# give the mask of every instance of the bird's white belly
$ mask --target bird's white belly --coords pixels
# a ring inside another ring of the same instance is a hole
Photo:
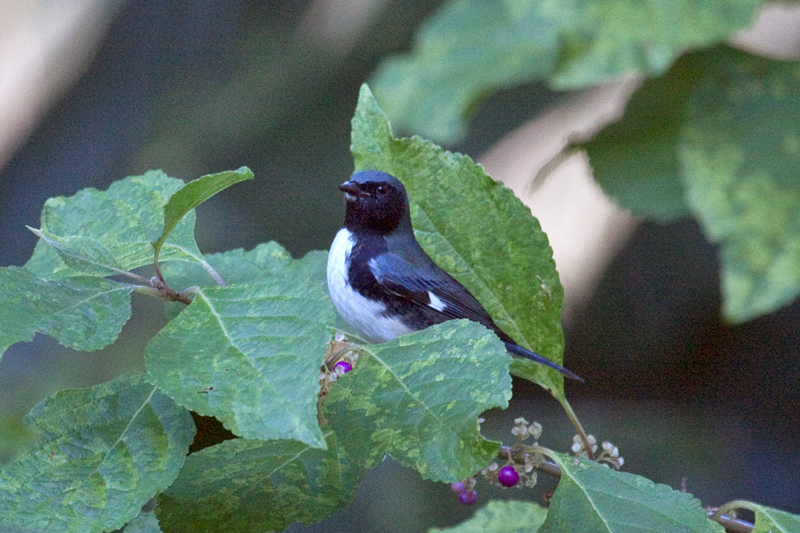
[[[348,269],[350,261],[350,254],[355,243],[351,232],[343,227],[337,234],[330,248],[327,267],[327,279],[330,296],[339,314],[349,323],[367,340],[374,343],[385,342],[412,331],[398,319],[382,316],[386,309],[385,304],[365,298],[348,285]]]

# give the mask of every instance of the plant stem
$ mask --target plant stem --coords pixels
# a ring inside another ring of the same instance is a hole
[[[588,457],[590,460],[594,460],[594,455],[587,437],[587,435],[566,397],[557,398],[577,432],[587,452]]]
[[[208,274],[212,276],[212,277],[219,286],[225,286],[226,284],[225,280],[222,277],[210,264],[205,261],[202,261],[201,264]]]

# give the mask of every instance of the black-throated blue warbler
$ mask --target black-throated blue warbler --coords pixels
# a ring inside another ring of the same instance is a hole
[[[407,194],[401,182],[385,172],[371,170],[354,173],[349,180],[338,187],[346,196],[346,210],[344,226],[337,234],[330,249],[327,266],[327,278],[330,295],[337,310],[367,341],[378,343],[386,342],[407,333],[420,330],[448,320],[466,318],[480,323],[495,332],[510,353],[527,358],[552,368],[573,379],[584,381],[572,372],[543,357],[520,346],[496,325],[488,313],[467,289],[432,261],[416,241],[412,228]]]

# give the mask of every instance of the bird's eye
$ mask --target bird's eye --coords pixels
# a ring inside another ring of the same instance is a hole
[[[378,194],[383,195],[387,193],[388,192],[388,188],[387,185],[381,184],[382,185],[378,185],[377,190],[376,188]]]

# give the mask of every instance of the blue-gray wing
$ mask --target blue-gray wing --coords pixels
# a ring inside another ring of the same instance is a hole
[[[370,260],[369,266],[374,277],[386,291],[415,305],[423,306],[442,315],[442,320],[466,318],[480,323],[493,330],[504,340],[508,337],[499,329],[485,310],[469,291],[443,270],[431,263],[433,271],[428,273],[416,267],[398,255],[391,253],[384,253]]]
[[[396,254],[384,253],[370,260],[369,265],[371,272],[384,291],[402,299],[409,303],[423,308],[427,317],[435,317],[437,322],[453,319],[467,318],[480,323],[494,331],[512,353],[525,357],[554,369],[571,378],[580,381],[584,380],[572,372],[542,356],[518,345],[496,325],[485,310],[469,291],[448,274],[431,262],[429,268],[425,270],[416,267]]]

